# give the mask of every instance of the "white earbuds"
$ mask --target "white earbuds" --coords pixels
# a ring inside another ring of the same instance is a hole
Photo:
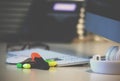
[[[95,55],[91,58],[93,59],[90,59],[90,66],[92,71],[97,73],[110,74],[120,74],[120,50],[119,46],[114,46],[110,47],[106,52],[104,61],[100,55]]]

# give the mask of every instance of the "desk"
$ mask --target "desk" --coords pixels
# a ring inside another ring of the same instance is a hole
[[[15,67],[17,66],[5,64],[6,52],[6,44],[4,43],[0,43],[0,81],[120,81],[120,75],[110,75],[98,74],[91,72],[89,66],[81,66],[65,67],[60,67],[52,68],[49,70],[45,70],[29,69],[19,69]],[[58,44],[49,44],[51,47],[51,49],[56,48],[56,47],[60,48]],[[116,42],[115,44],[111,43],[106,43],[102,45],[106,45],[106,44],[111,46],[112,45],[116,45]],[[99,49],[98,51],[103,51]],[[62,45],[61,43],[60,45]],[[52,46],[53,45],[53,48]]]

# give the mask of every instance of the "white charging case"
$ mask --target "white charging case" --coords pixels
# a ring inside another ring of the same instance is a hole
[[[120,74],[120,61],[110,61],[102,60],[98,60],[90,59],[90,66],[92,71],[96,73],[109,74]]]

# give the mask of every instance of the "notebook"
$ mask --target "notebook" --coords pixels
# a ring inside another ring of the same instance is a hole
[[[49,59],[53,60],[57,62],[57,66],[65,66],[76,65],[89,63],[89,59],[88,58],[84,58],[71,55],[63,53],[53,51],[49,50],[42,49],[38,48],[33,48],[35,49],[28,49],[20,51],[8,51],[7,60],[6,58],[6,63],[13,64],[14,64],[25,61],[26,59],[31,58],[31,54],[32,52],[36,52],[40,54],[44,60]]]

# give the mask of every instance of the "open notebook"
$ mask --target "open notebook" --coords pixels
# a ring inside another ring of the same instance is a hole
[[[42,57],[42,58],[46,60],[47,59],[51,59],[56,61],[57,62],[57,66],[67,66],[74,65],[85,64],[89,62],[89,59],[85,58],[78,57],[76,56],[72,56],[70,55],[57,52],[47,50],[43,49],[35,48],[34,49],[30,49],[19,51],[9,51],[7,56],[6,63],[12,64],[16,64],[17,63],[22,62],[31,57],[31,53],[34,52],[38,52]]]

